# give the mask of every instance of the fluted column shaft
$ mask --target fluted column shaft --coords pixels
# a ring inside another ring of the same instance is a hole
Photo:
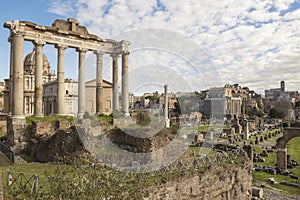
[[[24,94],[23,96],[24,90],[24,69],[23,65],[24,51],[24,38],[22,34],[13,34],[12,49],[13,47],[12,57],[13,57],[12,61],[13,69],[13,75],[12,96],[12,103],[13,101],[12,108],[12,116],[21,117],[25,116],[24,115],[24,108],[23,104]]]
[[[113,112],[115,111],[119,111],[119,95],[118,86],[119,88],[118,83],[118,59],[119,55],[117,54],[112,54],[111,56],[113,60]]]
[[[8,114],[11,115],[12,113],[13,97],[13,91],[12,93],[13,89],[13,43],[12,43],[13,41],[11,37],[9,37],[8,41],[9,41],[11,45],[10,46],[10,67],[9,84],[9,97]]]
[[[79,67],[78,84],[78,117],[81,118],[83,117],[85,110],[85,73],[85,58],[86,50],[84,49],[77,49],[77,50],[79,53]]]
[[[65,114],[65,102],[64,89],[65,91],[64,84],[64,52],[66,48],[65,46],[57,45],[56,46],[56,47],[58,51],[58,55],[57,72],[57,115],[60,115]]]
[[[96,54],[96,114],[102,114],[104,111],[104,104],[103,99],[104,101],[103,94],[103,71],[102,73],[103,57],[104,53],[101,51],[97,51],[93,52]]]
[[[127,53],[122,54],[122,110],[125,115],[128,115],[129,113],[129,91],[128,86],[129,88],[128,76],[129,58],[129,52],[125,52]]]
[[[34,111],[34,116],[43,116],[43,78],[42,80],[43,72],[43,54],[42,50],[44,43],[40,41],[35,41],[34,43],[36,51],[35,56],[35,98],[34,102],[35,106]]]

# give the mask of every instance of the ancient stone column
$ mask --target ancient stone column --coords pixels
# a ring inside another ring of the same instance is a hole
[[[111,56],[113,60],[113,112],[119,110],[119,99],[118,82],[118,60],[119,54],[111,54]]]
[[[58,55],[57,72],[57,115],[60,115],[65,114],[65,98],[64,77],[64,52],[66,48],[66,46],[58,45],[54,46],[56,47],[58,51]]]
[[[103,78],[102,69],[103,61],[102,63],[104,52],[100,51],[94,51],[94,52],[96,55],[96,114],[98,115],[103,113],[104,112],[103,107],[104,109],[104,104],[103,99],[104,101],[103,94]]]
[[[278,148],[277,146],[277,167],[284,170],[287,170],[287,149],[285,148]]]
[[[24,51],[24,36],[22,32],[18,30],[20,25],[18,21],[13,21],[14,26],[13,26],[16,30],[11,30],[11,38],[12,38],[11,42],[12,46],[11,55],[11,69],[10,73],[12,74],[12,80],[10,88],[11,98],[10,103],[11,101],[11,115],[7,119],[7,141],[10,146],[19,145],[22,140],[23,136],[23,130],[26,124],[24,114],[24,69],[23,63]]]
[[[249,130],[248,121],[245,117],[243,120],[243,135],[244,133],[243,139],[249,139]]]
[[[169,110],[168,99],[168,85],[165,85],[164,88],[165,99],[164,100],[164,113],[165,125],[168,129],[170,126],[170,121],[168,117]]]
[[[128,58],[130,53],[128,52],[122,54],[122,110],[125,115],[129,116],[129,93],[128,89],[129,85],[128,78],[128,70],[129,62]]]
[[[22,34],[15,33],[17,34],[13,34],[13,39],[12,43],[13,53],[12,51],[13,57],[13,76],[12,97],[12,103],[13,101],[12,108],[12,116],[17,117],[23,117],[24,115],[24,108],[23,104],[24,96],[23,97],[24,89],[24,69],[23,65],[24,49],[24,38]]]
[[[85,55],[87,50],[79,48],[79,49],[76,50],[79,52],[79,67],[78,84],[78,116],[79,118],[83,118],[84,112],[86,111],[85,108],[85,71]]]
[[[41,41],[34,41],[35,49],[36,53],[35,54],[35,99],[34,101],[35,105],[34,112],[34,116],[43,116],[43,78],[42,80],[43,72],[43,54],[42,50],[43,46],[45,43]]]
[[[12,93],[13,89],[13,45],[12,41],[13,43],[12,37],[9,37],[8,41],[11,43],[10,48],[10,67],[9,84],[9,100],[8,104],[9,102],[8,109],[9,107],[8,114],[11,115],[12,113],[13,97],[12,98],[13,91]]]

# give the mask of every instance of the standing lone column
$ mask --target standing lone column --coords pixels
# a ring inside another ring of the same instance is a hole
[[[96,55],[96,114],[98,115],[103,113],[104,102],[103,101],[103,82],[102,65],[103,64],[102,62],[104,53],[101,51],[96,51],[94,52]]]
[[[82,48],[76,50],[79,52],[79,69],[78,86],[78,117],[82,119],[85,111],[85,54],[87,50],[85,49],[80,49]]]
[[[170,121],[168,117],[169,108],[168,101],[168,85],[165,85],[164,88],[165,97],[164,102],[164,115],[165,121],[165,125],[168,129],[170,126]]]
[[[118,82],[118,59],[119,55],[117,54],[112,54],[111,56],[113,60],[113,112],[119,110],[119,99]]]
[[[128,60],[130,52],[126,52],[122,54],[122,109],[123,113],[127,116],[129,116],[129,97],[128,84],[129,86],[128,79],[128,72],[129,60]]]
[[[64,50],[67,48],[64,46],[60,45],[56,45],[56,47],[58,51],[58,55],[57,74],[57,111],[57,115],[60,115],[65,114],[65,106],[64,89],[65,91],[64,84]]]
[[[43,42],[39,41],[34,41],[35,48],[36,52],[35,57],[35,99],[34,101],[35,105],[34,112],[34,116],[43,116],[43,78],[42,80],[43,72],[43,57],[42,48],[44,44]]]
[[[13,47],[13,76],[12,97],[12,103],[13,101],[12,108],[12,116],[19,117],[23,117],[24,115],[24,108],[23,104],[24,94],[23,96],[24,90],[24,69],[23,65],[24,43],[24,38],[22,34],[13,34],[13,39],[12,43]]]

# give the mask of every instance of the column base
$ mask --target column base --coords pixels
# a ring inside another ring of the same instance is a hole
[[[18,149],[18,148],[22,149],[23,147],[22,143],[24,139],[24,135],[26,126],[26,120],[24,116],[8,116],[7,119],[7,141],[10,146],[16,146],[14,147]]]

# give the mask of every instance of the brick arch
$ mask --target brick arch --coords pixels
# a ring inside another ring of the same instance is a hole
[[[296,137],[300,137],[300,128],[285,128],[284,131],[283,136],[277,139],[276,143],[277,151],[277,166],[278,168],[286,170],[287,168],[287,144],[291,139]]]

